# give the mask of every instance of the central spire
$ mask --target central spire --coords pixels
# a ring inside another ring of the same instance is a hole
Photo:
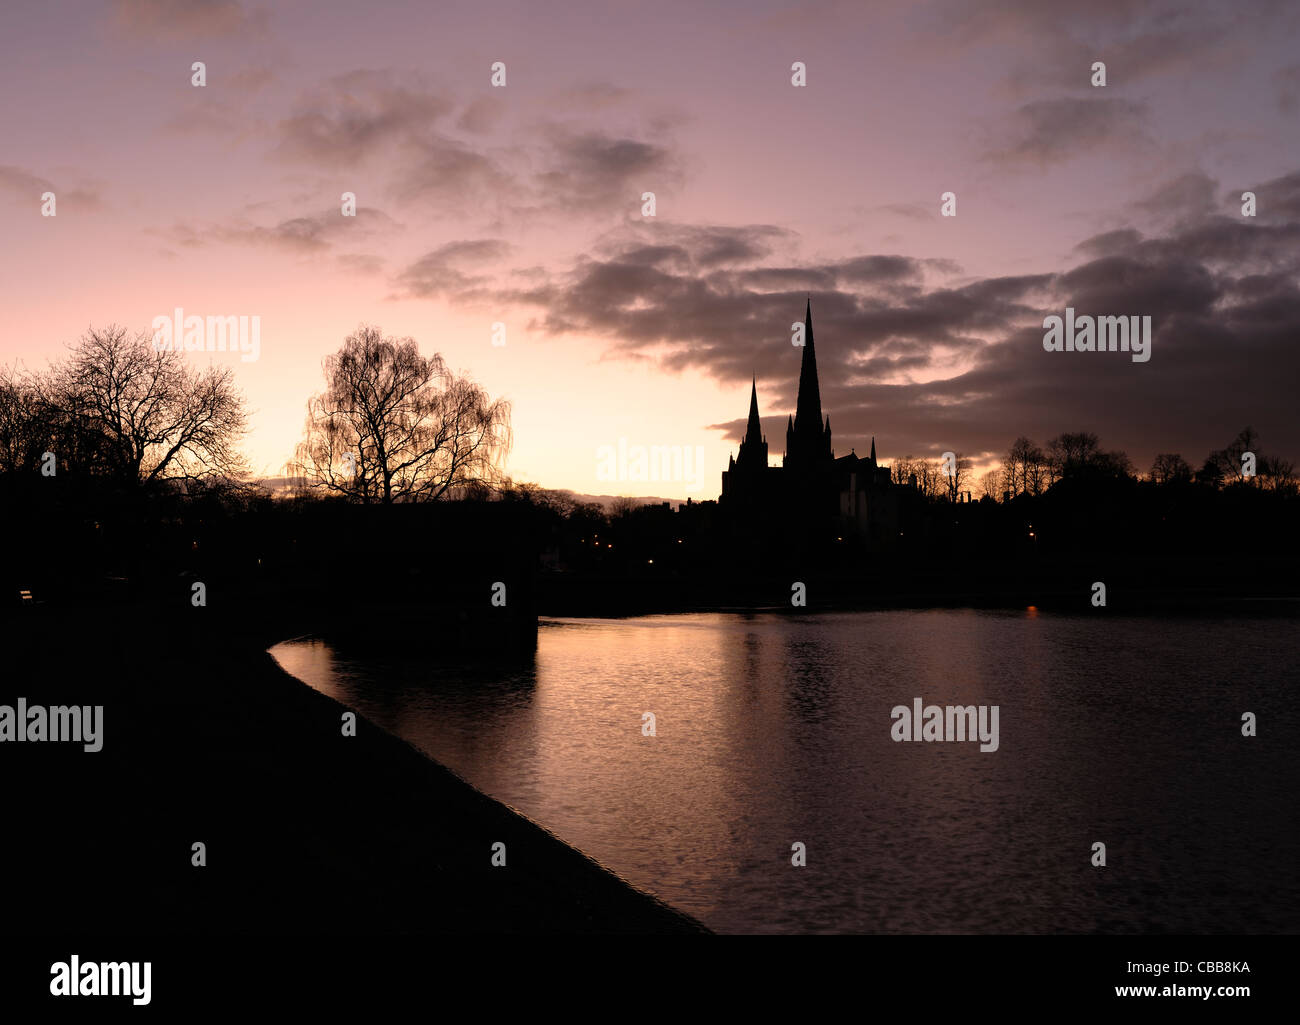
[[[804,347],[801,364],[796,411],[794,425],[796,433],[808,432],[813,433],[819,432],[822,426],[822,419],[819,388],[811,313],[811,301],[809,296],[806,309]]]
[[[761,423],[759,415],[756,391],[756,378],[752,382],[751,399],[746,434],[744,439],[746,443],[757,445],[762,441]]]

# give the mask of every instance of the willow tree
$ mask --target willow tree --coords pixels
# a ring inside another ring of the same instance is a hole
[[[369,504],[436,500],[451,489],[498,481],[500,465],[511,445],[510,406],[504,399],[492,400],[483,389],[468,378],[450,373],[440,355],[421,356],[414,340],[385,338],[377,327],[363,326],[346,339],[341,349],[323,360],[326,389],[309,400],[304,437],[297,450],[297,469],[308,487],[334,492]]]

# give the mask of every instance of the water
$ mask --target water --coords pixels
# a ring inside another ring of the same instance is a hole
[[[1162,620],[945,610],[842,613],[806,616],[709,614],[543,622],[534,665],[512,671],[439,668],[435,655],[378,656],[315,639],[288,641],[271,650],[286,670],[414,744],[491,796],[517,809],[639,886],[724,932],[1300,932],[1300,824],[1296,796],[1300,638],[1292,622],[1278,619]],[[982,754],[978,743],[894,742],[890,709],[920,696],[928,704],[999,705],[999,748]],[[1241,715],[1258,716],[1258,737],[1242,737]],[[795,842],[806,845],[806,868],[790,864]],[[1106,843],[1106,867],[1091,865],[1095,842]],[[642,736],[644,712],[655,714],[657,736]]]

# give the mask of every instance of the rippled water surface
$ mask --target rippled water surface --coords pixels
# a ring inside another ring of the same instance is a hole
[[[488,794],[514,807],[628,879],[723,932],[845,932],[1300,931],[1300,816],[1297,812],[1300,640],[1294,622],[1279,619],[1171,620],[1048,616],[1031,612],[937,611],[860,612],[804,616],[711,614],[543,622],[534,664],[510,671],[451,669],[415,642],[403,657],[350,650],[343,640],[295,640],[271,649],[286,670],[421,748]],[[982,754],[977,743],[894,742],[890,710],[917,697],[929,704],[999,705],[999,749]],[[1258,737],[1242,737],[1241,715],[1258,716]],[[790,864],[795,842],[806,845],[806,868]],[[1090,864],[1096,842],[1106,844],[1106,868]],[[641,734],[645,712],[655,715],[656,737]]]

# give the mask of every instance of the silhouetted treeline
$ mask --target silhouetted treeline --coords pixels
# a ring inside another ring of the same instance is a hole
[[[1250,427],[1194,465],[1179,454],[1162,453],[1142,480],[1122,452],[1106,451],[1090,432],[1060,434],[1041,447],[1024,436],[1011,443],[1001,466],[972,487],[970,459],[896,461],[892,467],[898,508],[897,536],[865,538],[835,517],[789,524],[770,516],[760,531],[739,523],[713,501],[647,505],[625,498],[608,511],[566,493],[511,483],[492,468],[504,445],[508,410],[402,342],[363,329],[332,360],[331,407],[312,422],[340,447],[316,453],[317,468],[333,466],[356,440],[335,422],[387,374],[396,374],[422,396],[417,420],[397,424],[427,458],[419,471],[397,471],[361,452],[337,488],[301,486],[292,496],[274,496],[246,480],[235,442],[245,423],[228,372],[190,370],[178,356],[113,328],[89,333],[49,372],[0,378],[0,525],[10,543],[0,582],[11,608],[27,590],[34,601],[67,606],[138,600],[172,614],[297,616],[304,632],[334,620],[355,634],[424,630],[437,649],[527,645],[536,612],[598,614],[734,605],[788,607],[793,582],[808,584],[810,604],[868,601],[1052,603],[1084,607],[1095,581],[1105,582],[1114,607],[1137,595],[1157,595],[1191,604],[1232,596],[1275,597],[1291,591],[1298,567],[1293,535],[1300,503],[1292,465],[1263,451]],[[464,428],[449,435],[436,426],[449,417]],[[372,437],[374,424],[352,434]],[[360,362],[356,375],[338,369]]]

